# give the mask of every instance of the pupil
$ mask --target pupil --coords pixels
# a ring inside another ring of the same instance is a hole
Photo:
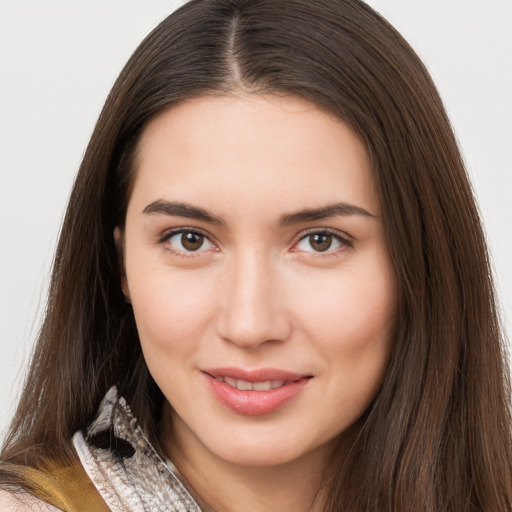
[[[332,242],[332,236],[328,234],[314,234],[310,236],[310,243],[313,249],[319,252],[327,251],[330,247]]]
[[[199,234],[193,233],[184,233],[181,238],[181,242],[184,248],[191,251],[194,251],[200,248],[203,242],[204,236]]]

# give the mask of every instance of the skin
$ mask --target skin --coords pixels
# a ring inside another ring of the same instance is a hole
[[[378,195],[366,148],[346,124],[300,98],[240,94],[227,96],[204,96],[176,105],[149,122],[139,144],[135,179],[123,231],[116,229],[116,238],[124,263],[123,292],[131,299],[144,355],[151,373],[167,399],[162,422],[162,445],[197,494],[217,511],[317,510],[323,473],[336,441],[347,439],[381,384],[391,349],[396,308],[396,282],[385,241]],[[227,366],[246,369],[275,368],[311,376],[301,392],[277,411],[257,416],[240,414],[220,403],[211,391],[203,370]],[[158,211],[148,212],[148,206],[158,201],[181,202],[206,211],[221,223]],[[283,225],[282,216],[344,202],[357,208],[318,219],[291,218]],[[206,236],[196,243],[197,250],[186,250],[180,228]],[[309,236],[313,233],[320,235],[323,246]]]

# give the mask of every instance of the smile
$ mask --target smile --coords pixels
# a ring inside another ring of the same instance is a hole
[[[244,380],[236,379],[229,377],[213,377],[217,380],[225,383],[232,387],[242,391],[268,391],[279,388],[285,384],[285,380],[269,380],[257,382],[251,382]]]
[[[201,372],[205,375],[210,390],[218,402],[232,411],[238,414],[250,416],[259,416],[272,413],[282,408],[298,396],[312,379],[311,375],[297,374],[281,370],[265,369],[249,371],[236,368],[226,368],[222,369],[209,370]]]

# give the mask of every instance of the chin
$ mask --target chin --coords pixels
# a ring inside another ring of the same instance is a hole
[[[218,436],[209,436],[203,440],[204,445],[215,457],[227,463],[243,467],[263,467],[280,466],[296,462],[302,459],[319,457],[328,458],[338,437],[322,439],[322,436],[293,436],[293,427],[288,426],[284,428],[251,428],[247,429],[239,428],[234,431],[224,431],[224,435]],[[305,427],[303,434],[314,433],[313,429]]]

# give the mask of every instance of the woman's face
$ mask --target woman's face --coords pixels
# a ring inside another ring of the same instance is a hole
[[[210,459],[255,466],[282,464],[332,450],[332,443],[358,419],[372,400],[383,378],[391,346],[396,306],[395,278],[385,241],[380,206],[367,152],[358,137],[342,122],[299,97],[240,95],[222,97],[207,96],[184,102],[162,113],[147,126],[139,146],[135,181],[127,212],[125,232],[116,234],[124,255],[123,290],[131,299],[144,355],[151,374],[172,407],[172,429],[181,449],[194,460]]]

